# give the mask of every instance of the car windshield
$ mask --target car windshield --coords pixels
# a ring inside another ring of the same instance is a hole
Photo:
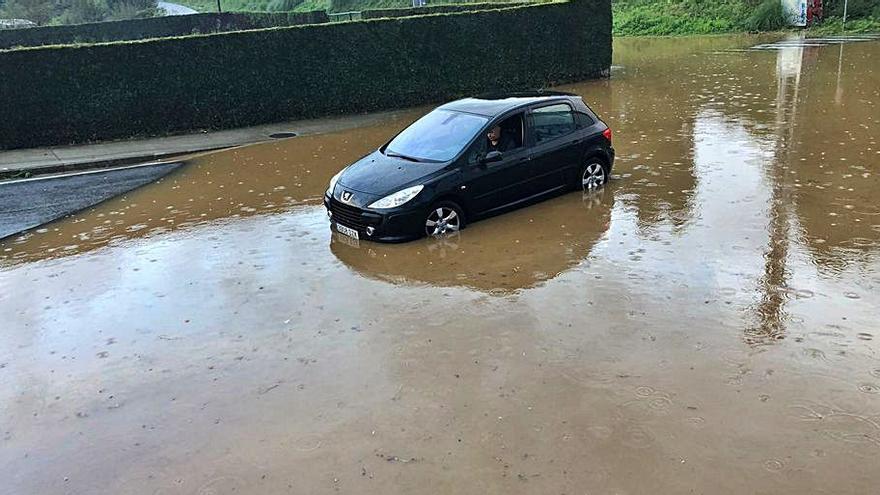
[[[415,161],[448,161],[457,155],[486,123],[488,119],[477,115],[445,110],[435,110],[418,120],[403,131],[389,143],[385,150],[385,154]]]

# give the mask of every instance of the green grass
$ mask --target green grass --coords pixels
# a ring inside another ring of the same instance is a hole
[[[809,34],[830,35],[848,33],[880,33],[880,18],[847,19],[845,29],[841,18],[832,17],[825,20],[821,25],[812,27],[808,29]]]
[[[614,36],[646,36],[714,34],[738,32],[756,32],[775,31],[788,28],[778,0],[613,0]],[[847,23],[847,32],[880,32],[880,0],[854,0],[861,5],[852,17],[863,16],[858,19],[851,18]],[[821,24],[810,28],[809,32],[819,34],[841,33],[841,23],[839,18],[832,17]],[[829,2],[832,13],[840,9],[837,2]]]
[[[619,0],[612,3],[614,16],[613,23],[615,36],[708,34],[743,31],[741,19],[748,17],[750,9],[742,1],[732,0],[719,0],[715,1],[699,0],[670,1],[666,0]]]

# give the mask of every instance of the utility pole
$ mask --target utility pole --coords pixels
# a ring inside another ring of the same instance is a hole
[[[847,16],[847,12],[848,0],[844,0],[844,4],[843,21],[843,25],[842,29],[844,33],[845,32],[845,28]]]
[[[222,13],[220,0],[217,0],[217,11],[218,13]]]

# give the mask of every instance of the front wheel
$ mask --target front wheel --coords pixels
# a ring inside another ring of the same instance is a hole
[[[464,227],[464,217],[461,208],[453,202],[442,202],[435,205],[428,211],[425,223],[425,232],[427,236],[437,237],[456,232]]]
[[[604,165],[598,159],[590,158],[582,169],[581,178],[581,186],[584,192],[588,192],[592,191],[607,183],[608,175]]]

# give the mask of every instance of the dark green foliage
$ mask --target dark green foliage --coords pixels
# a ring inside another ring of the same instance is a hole
[[[440,5],[411,8],[372,9],[362,11],[362,18],[367,19],[401,17],[417,15],[472,11],[510,7],[520,5],[526,2],[522,2],[514,3],[512,2],[508,4],[488,3],[471,3],[451,5]]]
[[[76,24],[108,20],[149,17],[160,15],[156,0],[7,0],[0,10],[0,18],[20,18],[30,20],[40,25]]]
[[[43,24],[49,21],[56,12],[52,3],[45,0],[6,0],[0,11],[0,18],[17,19],[25,19],[39,24]]]
[[[861,18],[853,19],[848,17],[845,26],[840,17],[835,17],[827,18],[820,24],[809,28],[810,34],[815,35],[847,34],[860,33],[876,33],[880,32],[880,11],[877,16],[868,18]]]
[[[143,39],[187,35],[194,32],[205,33],[246,30],[280,26],[329,22],[326,12],[300,13],[243,13],[197,14],[182,16],[173,16],[73,25],[68,25],[9,30],[0,30],[0,49],[23,46],[33,46],[78,43],[88,43]]]
[[[108,10],[106,4],[93,0],[72,0],[68,9],[59,18],[59,22],[63,24],[78,24],[99,22],[103,20]]]
[[[611,13],[609,0],[574,0],[496,10],[335,23],[97,45],[45,47],[0,52],[0,74],[5,75],[0,94],[5,118],[0,119],[0,148],[28,147],[145,135],[155,135],[203,128],[218,129],[295,119],[403,107],[488,91],[522,90],[606,75],[611,63]],[[490,64],[486,59],[486,46],[495,47]]]
[[[272,0],[268,5],[268,10],[275,12],[288,12],[292,11],[296,8],[303,3],[303,0]]]
[[[764,0],[754,11],[745,22],[746,29],[750,31],[769,31],[778,30],[786,27],[788,23],[779,0]]]
[[[847,18],[866,18],[871,17],[880,18],[880,0],[848,0],[847,9]],[[823,9],[826,17],[842,17],[844,9],[844,0],[827,0],[823,2]]]

